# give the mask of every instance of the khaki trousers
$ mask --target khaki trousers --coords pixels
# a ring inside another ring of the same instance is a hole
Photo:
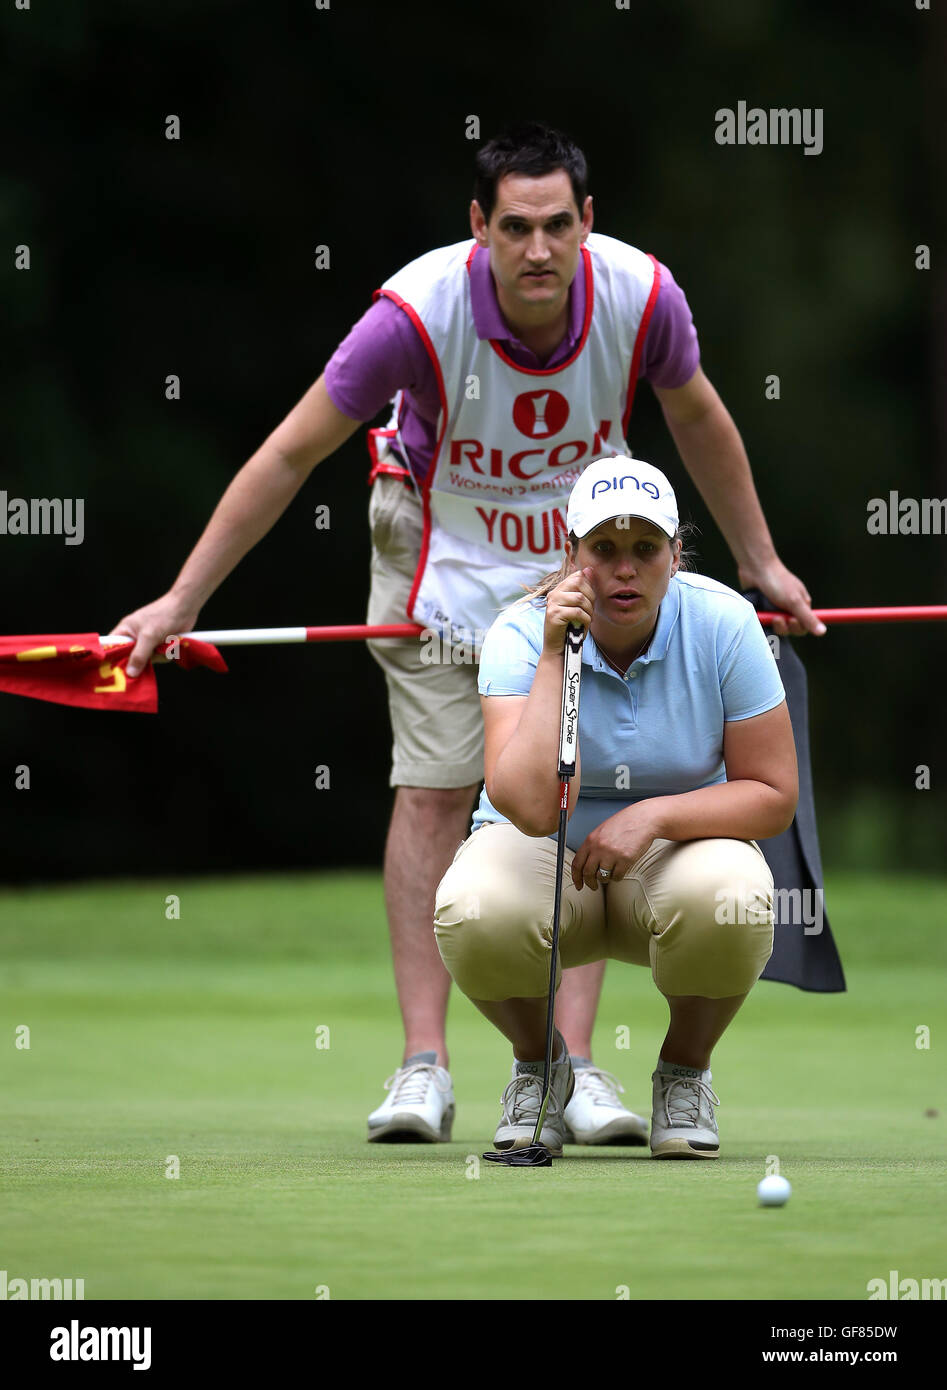
[[[560,966],[567,968],[607,958],[650,967],[657,988],[667,996],[731,997],[747,993],[761,974],[773,947],[773,878],[756,843],[723,838],[680,842],[656,840],[625,877],[597,890],[575,889],[569,874],[573,853],[566,850],[560,933]],[[436,892],[435,933],[444,964],[462,992],[471,998],[488,1001],[545,996],[548,990],[556,858],[556,839],[528,837],[508,823],[483,825],[462,844]]]

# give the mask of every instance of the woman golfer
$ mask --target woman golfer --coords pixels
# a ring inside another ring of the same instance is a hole
[[[479,677],[485,728],[485,785],[472,829],[438,888],[434,930],[444,963],[459,987],[512,1044],[514,1063],[494,1144],[503,1150],[530,1145],[542,1096],[559,797],[558,759],[564,638],[569,623],[584,627],[577,769],[571,786],[559,959],[565,968],[608,958],[648,967],[671,1015],[654,1073],[650,1148],[654,1157],[713,1158],[720,1152],[710,1065],[712,1051],[760,975],[772,951],[772,875],[754,840],[777,835],[790,825],[798,796],[793,736],[777,665],[751,605],[727,586],[682,570],[676,499],[666,476],[645,462],[616,456],[591,463],[573,488],[568,507],[569,538],[561,571],[499,616],[484,642]],[[539,1141],[556,1157],[566,1134],[563,1115],[574,1085],[569,1052],[557,1031],[548,1109]]]

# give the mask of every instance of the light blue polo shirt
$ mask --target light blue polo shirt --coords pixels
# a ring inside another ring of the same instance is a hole
[[[649,797],[678,794],[726,781],[723,747],[724,723],[753,717],[776,707],[786,698],[777,665],[752,605],[737,592],[705,576],[680,571],[670,582],[650,645],[622,677],[604,660],[590,633],[583,644],[579,715],[581,793],[568,825],[567,844],[576,851],[595,826],[624,808]],[[485,637],[479,668],[479,691],[486,696],[528,695],[542,649],[545,604],[523,599],[501,613]],[[473,821],[474,832],[485,823],[507,821],[491,804],[484,788]]]

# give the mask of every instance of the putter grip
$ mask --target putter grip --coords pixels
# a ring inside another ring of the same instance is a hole
[[[561,779],[568,779],[575,775],[578,744],[578,724],[581,671],[581,649],[585,636],[585,629],[575,624],[569,624],[566,633],[564,652],[563,683],[560,726],[560,741],[558,774]]]

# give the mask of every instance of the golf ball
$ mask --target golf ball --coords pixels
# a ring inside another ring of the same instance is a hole
[[[783,1176],[771,1175],[761,1180],[756,1187],[760,1206],[783,1206],[788,1200],[792,1191],[790,1183]]]

